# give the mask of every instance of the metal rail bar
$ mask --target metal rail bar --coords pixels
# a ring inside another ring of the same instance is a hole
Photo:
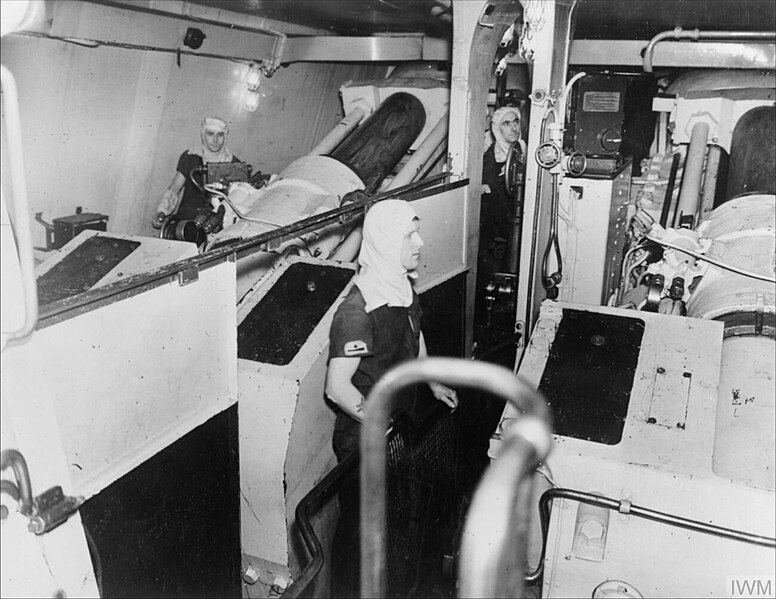
[[[153,271],[132,276],[112,284],[97,288],[48,304],[42,308],[37,328],[40,329],[83,312],[137,293],[139,288],[161,285],[173,280],[181,273],[211,267],[236,256],[243,257],[255,252],[279,246],[283,241],[295,238],[307,232],[313,231],[342,218],[352,218],[375,203],[388,198],[396,198],[412,201],[468,185],[468,179],[437,185],[443,179],[449,177],[448,172],[386,192],[380,193],[365,200],[355,202],[274,230],[262,233],[244,240],[236,240],[228,245],[216,248],[203,254],[165,265]]]
[[[428,358],[403,363],[387,372],[378,382],[369,395],[360,443],[362,459],[360,473],[361,513],[361,597],[387,597],[387,582],[385,568],[387,551],[386,532],[386,452],[387,442],[385,434],[389,418],[398,406],[399,392],[404,387],[424,382],[433,381],[450,385],[481,389],[503,398],[516,406],[525,416],[514,425],[529,434],[523,436],[532,444],[539,459],[543,459],[550,447],[549,410],[536,391],[504,367],[488,363],[452,358]],[[528,425],[519,427],[521,423]]]

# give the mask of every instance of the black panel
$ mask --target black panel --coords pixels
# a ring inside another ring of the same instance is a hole
[[[238,358],[278,365],[286,365],[292,361],[323,316],[354,275],[351,269],[297,262],[291,265],[279,278],[275,284],[238,326]]]
[[[87,291],[141,245],[140,242],[100,235],[96,235],[89,238],[68,254],[57,264],[37,279],[39,304],[44,305]]]
[[[644,330],[644,321],[634,318],[565,309],[538,388],[546,397],[553,413],[556,434],[611,445],[620,443],[626,417]]]
[[[93,563],[102,597],[241,597],[240,563],[239,468],[237,409],[235,405],[214,417],[160,452],[86,502],[80,510],[89,541]]]
[[[464,353],[464,333],[466,273],[462,273],[419,295],[423,314],[422,327],[427,345],[429,355],[440,356],[463,357]]]

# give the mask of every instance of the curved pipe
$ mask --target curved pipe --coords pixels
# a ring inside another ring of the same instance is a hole
[[[527,420],[549,423],[549,409],[536,391],[505,368],[492,364],[452,358],[429,358],[403,363],[389,370],[378,382],[369,395],[360,443],[362,459],[360,473],[361,513],[361,597],[385,597],[387,592],[385,567],[386,561],[386,452],[387,442],[385,434],[390,416],[398,406],[400,389],[423,382],[434,381],[454,386],[473,387],[501,397],[513,404],[523,413],[535,417]],[[539,432],[529,440],[540,460],[549,452],[551,441],[549,433],[545,436]]]
[[[531,475],[540,460],[534,446],[513,430],[519,425],[521,421],[507,429],[504,445],[499,456],[487,470],[477,488],[465,525],[462,542],[459,580],[461,597],[522,597],[524,581],[523,565],[525,558],[530,521],[533,480]],[[548,441],[551,433],[543,422]]]
[[[643,68],[644,72],[653,72],[653,56],[655,47],[658,43],[667,39],[685,39],[695,41],[702,39],[731,40],[757,41],[764,40],[772,40],[776,38],[776,33],[772,32],[730,31],[701,31],[697,29],[691,30],[684,30],[680,27],[676,27],[675,29],[661,32],[654,36],[649,42],[644,51],[643,64]]]
[[[7,480],[3,479],[0,483],[0,492],[4,493],[10,496],[14,501],[18,502],[20,498],[20,494],[17,485]]]
[[[2,342],[0,349],[4,349],[8,342],[25,338],[30,335],[35,328],[38,318],[38,298],[33,251],[33,246],[30,229],[28,204],[22,146],[22,140],[17,86],[12,73],[4,66],[0,66],[3,94],[4,113],[8,139],[8,156],[13,194],[12,199],[14,228],[23,282],[25,306],[25,319],[21,329],[9,332],[2,331]]]
[[[4,471],[8,468],[12,468],[14,472],[22,514],[29,517],[32,513],[32,505],[33,501],[30,478],[26,461],[21,453],[14,449],[2,450],[0,457],[0,470]]]

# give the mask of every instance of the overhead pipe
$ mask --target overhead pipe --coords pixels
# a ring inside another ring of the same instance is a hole
[[[703,176],[709,130],[708,124],[704,122],[698,122],[693,126],[684,169],[677,209],[673,220],[680,227],[682,226],[681,215],[693,215],[693,228],[697,219],[698,207],[700,200],[701,183]]]
[[[669,39],[685,39],[695,41],[702,39],[756,41],[772,40],[776,39],[776,33],[772,32],[730,31],[701,31],[697,29],[691,30],[684,30],[680,27],[676,27],[675,29],[661,32],[654,36],[649,42],[644,51],[643,62],[643,72],[653,72],[653,57],[655,46],[660,42]]]
[[[311,155],[325,155],[332,151],[349,133],[353,131],[364,118],[368,114],[369,110],[365,104],[361,103],[357,103],[355,107],[341,120],[335,126],[309,153]]]
[[[526,441],[531,447],[526,447],[526,463],[535,459],[544,459],[551,446],[550,420],[548,408],[537,392],[507,369],[494,364],[451,358],[429,358],[403,363],[389,370],[372,389],[366,404],[365,418],[360,441],[361,460],[360,477],[361,511],[361,597],[387,597],[386,557],[387,553],[386,526],[386,454],[387,442],[385,434],[390,416],[400,404],[399,391],[405,387],[430,381],[456,386],[476,388],[500,397],[516,406],[525,416],[516,422],[515,434],[523,437],[522,441],[514,443],[525,446]]]
[[[415,180],[416,176],[421,172],[428,161],[435,153],[439,146],[443,144],[447,137],[449,122],[448,113],[446,110],[435,126],[418,147],[410,158],[385,189],[390,190],[407,184]]]

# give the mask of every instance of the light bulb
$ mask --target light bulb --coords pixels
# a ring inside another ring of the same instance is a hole
[[[245,77],[245,86],[249,91],[254,92],[258,89],[261,82],[261,71],[259,66],[255,63],[250,65]]]
[[[244,106],[244,110],[251,112],[255,112],[259,104],[260,96],[258,92],[252,91],[247,91]]]

